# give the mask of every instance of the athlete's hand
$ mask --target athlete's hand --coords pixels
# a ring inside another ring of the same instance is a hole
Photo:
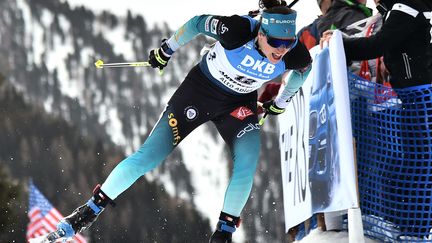
[[[262,108],[264,109],[266,114],[274,115],[278,115],[282,114],[285,110],[284,108],[280,108],[275,104],[274,100],[270,100],[270,101],[265,102],[262,104]]]
[[[161,46],[161,47],[151,50],[149,54],[149,61],[148,61],[152,68],[157,68],[161,70],[165,67],[166,67],[168,62],[171,57],[172,52],[168,45],[167,46],[166,40],[163,40]]]

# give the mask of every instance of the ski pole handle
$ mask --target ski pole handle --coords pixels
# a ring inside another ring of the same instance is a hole
[[[162,70],[164,69],[158,68],[159,72],[159,75],[163,75],[164,71]]]
[[[261,126],[263,125],[267,117],[268,113],[266,111],[265,113],[261,119],[260,119],[258,124]]]
[[[263,116],[259,121],[258,123],[261,127],[263,125],[266,118],[268,114],[266,111]],[[263,103],[259,101],[257,101],[257,106],[259,107],[263,107]]]

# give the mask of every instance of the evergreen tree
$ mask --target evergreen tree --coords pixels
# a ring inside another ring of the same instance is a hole
[[[12,242],[10,237],[10,233],[13,233],[13,229],[15,229],[17,225],[19,225],[21,220],[19,216],[23,210],[21,205],[23,188],[15,181],[11,179],[5,168],[2,164],[6,164],[4,161],[0,161],[0,242]]]

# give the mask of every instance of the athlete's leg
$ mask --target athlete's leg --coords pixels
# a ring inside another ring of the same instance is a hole
[[[222,211],[233,216],[239,217],[242,210],[248,200],[253,183],[254,176],[259,157],[260,145],[260,127],[258,124],[258,119],[256,113],[256,104],[251,104],[247,106],[242,106],[234,109],[239,112],[232,112],[223,117],[220,121],[215,121],[218,131],[230,147],[233,163],[232,175],[227,188],[225,195],[224,203]]]
[[[211,235],[210,243],[223,242],[231,242],[232,234],[240,224],[240,214],[246,203],[249,197],[259,156],[260,144],[260,138],[258,121],[256,113],[256,101],[246,106],[241,106],[234,109],[228,114],[221,117],[214,121],[219,132],[230,148],[233,161],[233,169],[231,178],[228,186],[226,190],[223,208],[215,232]]]
[[[180,131],[178,119],[176,115],[179,112],[172,111],[169,106],[162,114],[161,117],[155,126],[153,130],[143,145],[134,153],[119,163],[110,174],[103,184],[101,188],[113,201],[117,196],[128,188],[140,177],[158,166],[172,151],[189,132],[194,128],[184,129]]]

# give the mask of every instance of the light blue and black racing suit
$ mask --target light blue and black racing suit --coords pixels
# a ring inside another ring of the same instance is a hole
[[[258,50],[255,41],[258,31],[258,21],[254,19],[235,15],[229,17],[202,15],[193,18],[181,27],[167,42],[173,51],[184,45],[196,36],[201,33],[216,39],[216,43],[203,58],[201,62],[190,71],[183,82],[170,99],[158,122],[145,142],[138,150],[120,163],[111,173],[101,188],[110,198],[114,199],[129,187],[140,177],[160,164],[183,139],[197,127],[208,121],[212,121],[230,149],[233,161],[233,171],[226,193],[222,211],[234,216],[239,216],[249,196],[259,156],[260,140],[257,110],[257,89],[264,83],[281,75],[287,70],[304,70],[309,66],[311,59],[307,50],[303,45],[299,44],[284,56],[279,63],[273,64]],[[289,81],[283,93],[278,98],[279,106],[283,108],[284,103],[298,90],[304,80],[296,78],[297,82]],[[304,75],[299,71],[295,71],[294,75]]]

